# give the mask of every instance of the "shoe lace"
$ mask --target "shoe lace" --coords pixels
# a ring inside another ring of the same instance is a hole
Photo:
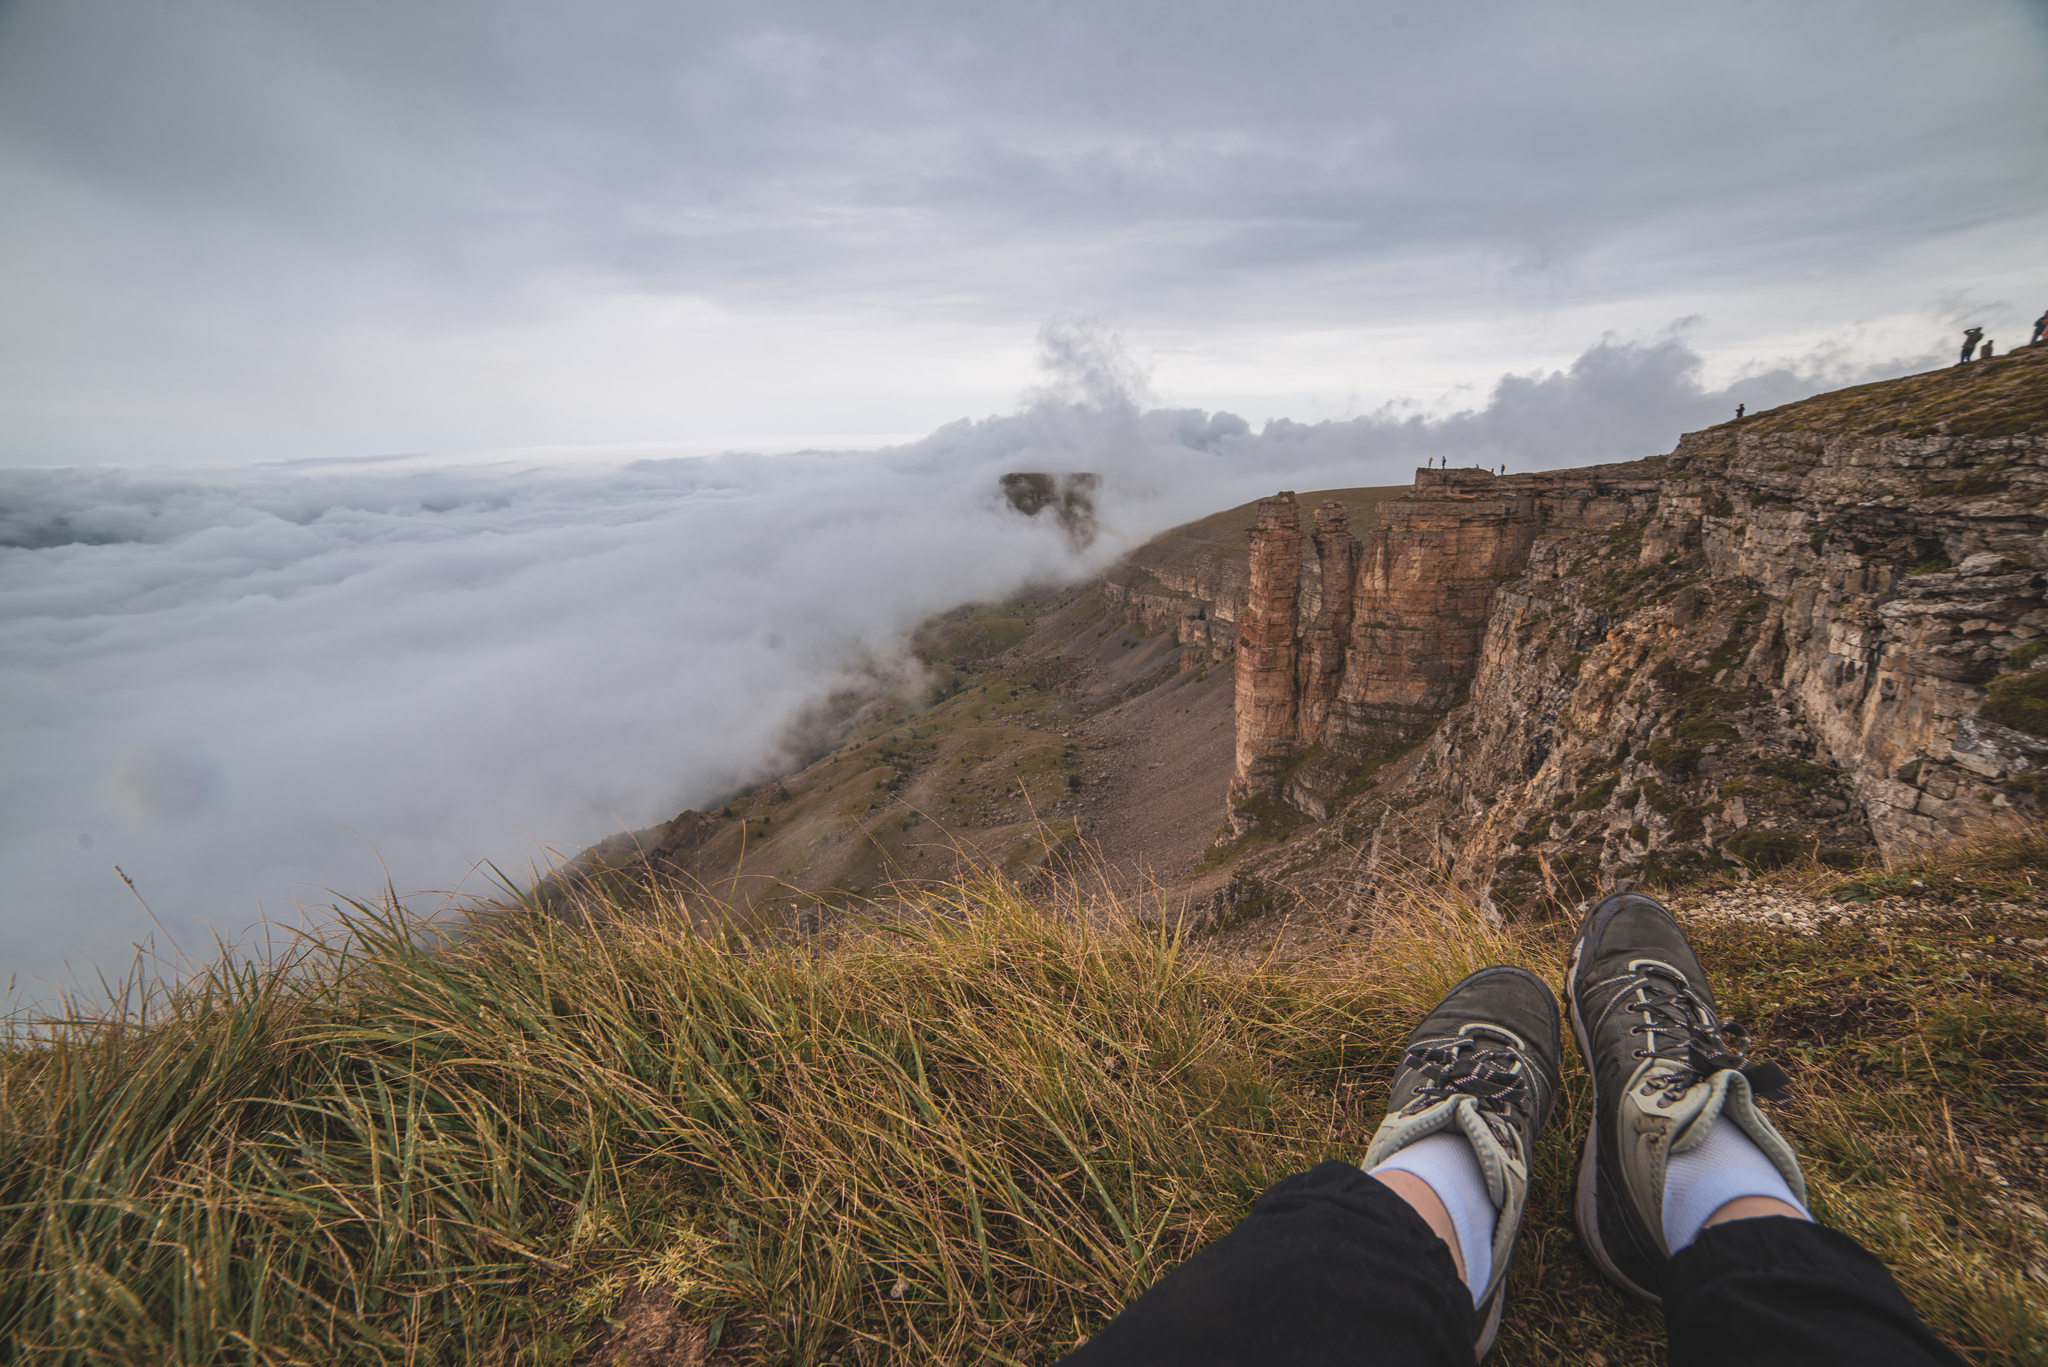
[[[1755,1094],[1776,1100],[1789,1096],[1789,1076],[1776,1063],[1748,1060],[1753,1037],[1737,1020],[1720,1021],[1683,981],[1670,979],[1651,967],[1637,974],[1636,997],[1622,1006],[1623,1010],[1646,1018],[1628,1029],[1631,1036],[1648,1036],[1649,1047],[1632,1050],[1635,1059],[1655,1059],[1671,1071],[1650,1073],[1640,1089],[1645,1097],[1661,1089],[1660,1108],[1676,1103],[1691,1087],[1723,1070],[1734,1069],[1746,1078]]]
[[[1468,1034],[1413,1043],[1404,1055],[1403,1071],[1415,1070],[1422,1078],[1403,1113],[1415,1113],[1456,1094],[1471,1097],[1481,1109],[1504,1115],[1510,1107],[1531,1110],[1529,1067],[1521,1054],[1512,1048]]]

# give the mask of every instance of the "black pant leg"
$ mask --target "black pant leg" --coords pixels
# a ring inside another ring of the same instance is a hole
[[[1062,1367],[1321,1367],[1337,1364],[1372,1364],[1376,1367],[1472,1367],[1477,1324],[1471,1294],[1457,1273],[1449,1248],[1404,1200],[1354,1166],[1332,1161],[1277,1183],[1260,1198],[1247,1219],[1146,1290],[1096,1335],[1062,1361]]]
[[[1845,1234],[1788,1216],[1731,1221],[1705,1229],[1696,1242],[1677,1253],[1666,1271],[1663,1293],[1671,1367],[1828,1367],[1831,1363],[1866,1367],[1963,1367],[1959,1359],[1934,1336],[1904,1297],[1884,1264]]]

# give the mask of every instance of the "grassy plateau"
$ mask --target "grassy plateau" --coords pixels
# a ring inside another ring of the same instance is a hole
[[[509,912],[446,934],[390,908],[356,907],[346,931],[266,962],[229,958],[96,1012],[18,1018],[0,1061],[0,1361],[16,1363],[1051,1363],[1124,1302],[1241,1217],[1262,1187],[1292,1172],[1364,1151],[1406,1032],[1451,981],[1489,962],[1525,962],[1560,987],[1569,923],[1487,923],[1448,889],[1421,879],[1385,893],[1372,934],[1341,958],[1249,966],[1206,952],[1203,941],[1043,884],[1030,894],[992,874],[921,892],[909,909],[811,938],[742,936],[678,916]],[[2048,865],[2048,838],[2026,834],[1950,853],[1855,885],[1863,897],[1936,887],[1908,919],[1834,923],[1811,935],[1711,920],[1692,927],[1723,1003],[1794,1076],[1795,1098],[1776,1113],[1804,1157],[1817,1213],[1882,1255],[1935,1328],[1972,1363],[2033,1363],[2048,1355],[2048,976],[2030,878]],[[1660,1363],[1661,1314],[1610,1291],[1581,1253],[1568,1211],[1589,1089],[1568,1051],[1565,1097],[1545,1138],[1495,1364]]]

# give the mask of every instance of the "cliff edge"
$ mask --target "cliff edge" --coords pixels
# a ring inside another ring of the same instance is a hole
[[[1238,654],[1237,758],[1227,810],[1238,840],[1289,844],[1283,877],[1338,863],[1367,883],[1391,854],[1439,865],[1497,908],[1581,900],[1624,883],[1668,884],[1711,864],[1761,866],[1813,855],[1848,868],[1875,854],[1897,858],[1966,832],[1989,813],[2034,808],[2048,739],[1984,715],[1992,684],[2039,665],[2048,625],[2042,594],[2048,552],[2048,347],[1829,394],[1685,436],[1671,455],[1632,463],[1500,477],[1478,470],[1421,470],[1408,496],[1380,504],[1378,526],[1359,540],[1348,640],[1333,681],[1298,663],[1344,622],[1303,609],[1284,569],[1297,515],[1292,494],[1265,501],[1251,533],[1249,620],[1292,623]]]
[[[703,887],[710,900],[800,921],[987,862],[1009,870],[1087,867],[1113,885],[1224,919],[1285,907],[1349,924],[1395,866],[1435,868],[1501,916],[1563,911],[1616,886],[1670,887],[1712,871],[1759,869],[1812,857],[1845,869],[1913,854],[2009,813],[2037,816],[2048,769],[2048,574],[2048,346],[1824,395],[1685,436],[1666,457],[1501,477],[1479,469],[1418,470],[1409,486],[1280,494],[1164,533],[1097,581],[954,610],[924,625],[912,644],[930,672],[925,692],[849,703],[834,747],[807,766],[718,807],[586,851],[581,868],[651,864]]]

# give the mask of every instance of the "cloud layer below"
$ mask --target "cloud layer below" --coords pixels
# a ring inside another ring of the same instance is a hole
[[[1069,323],[1041,334],[1048,384],[1016,415],[955,424],[887,451],[670,458],[507,460],[452,467],[423,458],[204,469],[0,470],[0,752],[0,969],[46,983],[121,962],[152,925],[112,870],[117,863],[187,949],[336,891],[482,888],[472,869],[485,859],[505,867],[659,820],[775,767],[779,733],[805,702],[862,668],[901,669],[900,633],[927,613],[1039,579],[1079,576],[1160,529],[1275,491],[1405,482],[1425,457],[1522,469],[1632,458],[1668,449],[1678,432],[1868,375],[1808,363],[1706,390],[1699,357],[1680,340],[1592,346],[1567,371],[1501,379],[1484,407],[1434,422],[1388,412],[1342,422],[1249,424],[1231,414],[1144,407],[1139,372],[1101,332]],[[1015,469],[1100,471],[1105,537],[1087,553],[1000,505],[997,477]]]

